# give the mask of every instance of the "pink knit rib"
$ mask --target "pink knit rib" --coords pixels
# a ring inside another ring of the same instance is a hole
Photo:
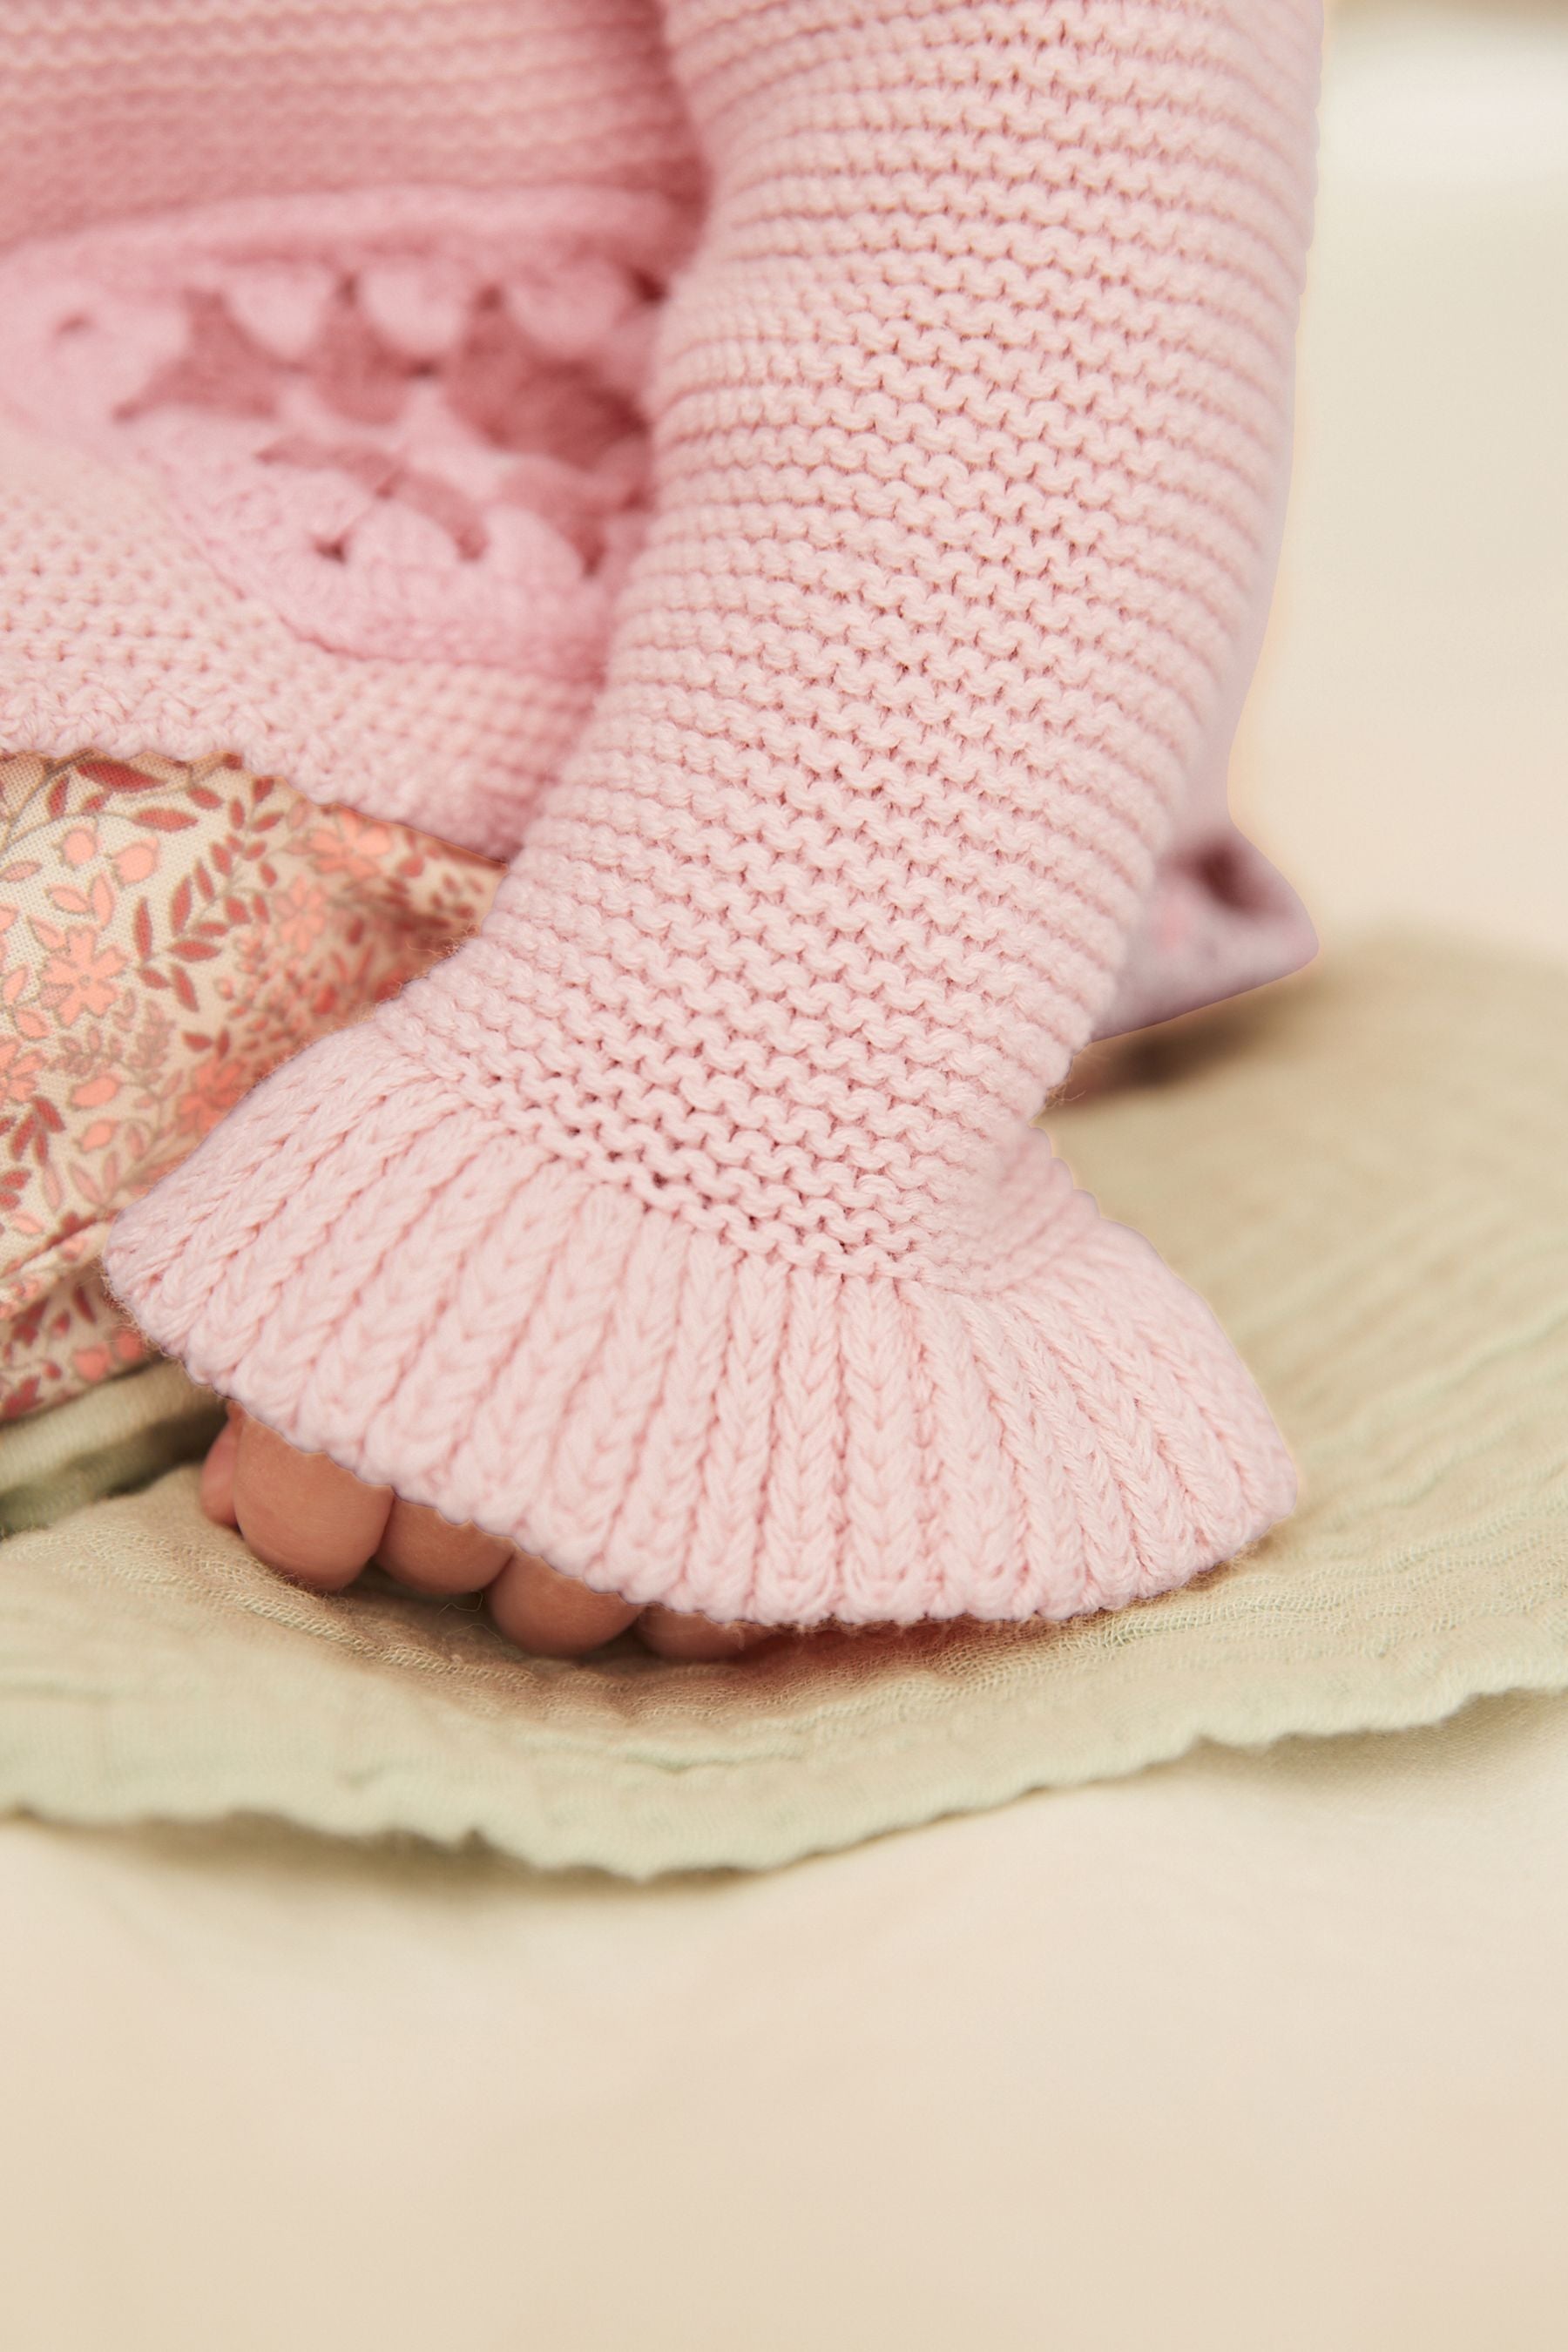
[[[324,1042],[280,1072],[117,1229],[110,1276],[154,1339],[297,1442],[524,1543],[604,1590],[761,1622],[1068,1614],[1167,1589],[1260,1534],[1290,1506],[1292,1472],[1258,1396],[1210,1316],[1138,1238],[1100,1220],[1029,1119],[1105,1012],[1160,849],[1221,708],[1267,562],[1308,213],[1316,9],[1294,0],[670,0],[666,28],[713,181],[711,216],[666,316],[654,379],[655,514],[621,603],[605,692],[503,887],[482,938],[357,1030]]]

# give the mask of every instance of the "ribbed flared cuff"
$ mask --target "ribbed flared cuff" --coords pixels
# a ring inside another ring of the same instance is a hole
[[[747,1252],[552,1156],[453,1091],[373,1023],[315,1045],[258,1089],[191,1160],[118,1223],[107,1261],[112,1286],[154,1341],[283,1435],[458,1521],[473,1520],[599,1589],[727,1619],[782,1624],[1079,1615],[1177,1586],[1258,1538],[1292,1507],[1294,1473],[1260,1397],[1209,1312],[1142,1241],[1074,1195],[1053,1262],[1027,1286],[987,1295],[924,1280],[848,1275]]]

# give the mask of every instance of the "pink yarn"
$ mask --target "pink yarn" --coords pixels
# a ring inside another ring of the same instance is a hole
[[[0,1],[1,242],[32,236],[0,263],[0,744],[68,758],[88,745],[124,757],[235,755],[318,798],[418,826],[504,860],[581,732],[601,681],[613,603],[644,522],[647,330],[699,215],[704,169],[652,0],[330,0],[283,16],[261,0]],[[1153,898],[1100,1024],[1105,1032],[1160,1018],[1294,968],[1315,946],[1299,901],[1227,819],[1225,756],[1256,644],[1250,632],[1211,748],[1194,768]]]
[[[672,298],[647,397],[655,431],[655,514],[620,604],[605,691],[503,886],[483,936],[369,1021],[290,1063],[116,1229],[110,1276],[153,1339],[296,1442],[528,1546],[599,1588],[759,1622],[1066,1615],[1168,1589],[1258,1536],[1291,1505],[1292,1470],[1254,1387],[1209,1314],[1138,1238],[1099,1219],[1030,1118],[1105,1012],[1162,844],[1225,701],[1268,560],[1308,209],[1317,11],[1294,0],[669,0],[665,26],[714,184],[707,229]]]
[[[700,163],[649,0],[339,0],[284,13],[260,0],[0,0],[1,240],[30,236],[0,263],[0,747],[195,759],[226,751],[329,803],[353,781],[357,806],[503,859],[516,851],[532,802],[577,740],[599,684],[612,605],[646,509],[646,423],[638,408],[656,303],[691,236],[700,196]]]
[[[0,269],[0,397],[15,415],[158,483],[173,514],[227,584],[273,608],[295,636],[327,649],[388,662],[481,665],[595,685],[611,607],[641,531],[647,438],[638,407],[656,314],[655,297],[679,254],[685,224],[647,193],[555,188],[504,199],[409,190],[255,203],[26,246]]]

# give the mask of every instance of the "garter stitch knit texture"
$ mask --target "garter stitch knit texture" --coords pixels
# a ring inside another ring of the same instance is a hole
[[[702,215],[705,173],[653,0],[0,0],[0,751],[238,758],[316,798],[412,824],[503,861],[517,850],[536,799],[577,741],[601,684],[615,600],[646,520],[647,343],[664,290]],[[1297,898],[1228,819],[1226,756],[1268,599],[1263,564],[1255,619],[1197,760],[1101,1027],[1124,1029],[1257,984],[1304,962],[1315,942]]]
[[[0,260],[0,749],[197,758],[227,751],[328,803],[352,776],[372,780],[355,804],[500,859],[514,853],[532,803],[580,735],[599,682],[611,609],[645,507],[646,429],[637,409],[658,300],[695,226],[702,170],[650,0],[0,0],[0,247],[22,237]]]
[[[647,396],[656,436],[653,521],[620,601],[606,688],[474,943],[359,1028],[313,1047],[273,1078],[116,1229],[110,1276],[153,1339],[286,1435],[630,1598],[771,1622],[1077,1613],[1169,1588],[1255,1538],[1290,1507],[1293,1474],[1259,1397],[1209,1314],[1136,1236],[1100,1219],[1030,1119],[1104,1013],[1128,936],[1245,631],[1268,538],[1309,207],[1316,7],[1291,0],[668,0],[665,27],[713,186],[701,243],[671,297]]]

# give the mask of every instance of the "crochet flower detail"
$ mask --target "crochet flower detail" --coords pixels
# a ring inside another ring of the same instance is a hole
[[[681,241],[676,214],[658,199],[568,188],[500,198],[410,191],[259,201],[39,243],[0,265],[0,402],[26,424],[152,473],[184,528],[232,586],[264,598],[300,635],[355,656],[489,664],[543,663],[559,677],[592,677],[601,657],[609,605],[644,530],[647,439],[639,404],[654,320]]]

